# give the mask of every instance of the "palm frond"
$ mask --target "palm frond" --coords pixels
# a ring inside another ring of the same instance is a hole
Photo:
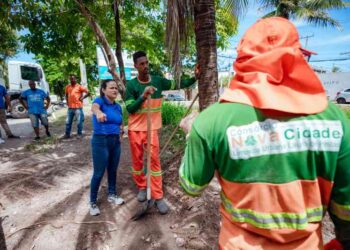
[[[189,39],[189,33],[192,26],[193,21],[194,5],[194,0],[169,0],[164,2],[167,9],[166,32],[166,45],[167,49],[170,54],[170,63],[173,68],[175,79],[179,80],[181,73],[181,54],[180,56],[181,48],[182,43],[186,49]]]
[[[329,25],[337,28],[341,31],[342,27],[338,21],[332,18],[325,13],[318,13],[318,14],[313,16],[313,15],[308,16],[307,19],[308,22],[314,24],[318,26],[326,27]]]
[[[341,27],[340,23],[336,20],[332,18],[328,15],[326,11],[331,9],[335,9],[344,8],[347,4],[346,2],[339,0],[311,0],[305,1],[283,0],[261,0],[259,1],[265,9],[273,7],[275,8],[275,12],[277,16],[283,16],[287,18],[293,18],[304,19],[309,23],[318,26],[324,26],[324,27],[329,25],[340,29]],[[272,16],[272,11],[264,16],[265,17]]]
[[[330,26],[335,27],[339,29],[341,29],[341,27],[340,23],[336,20],[330,17],[325,11],[319,10],[315,10],[303,8],[298,8],[296,11],[294,16],[299,19],[303,19],[307,21],[308,23],[313,24],[317,26],[326,27],[330,25]]]
[[[271,11],[273,12],[270,12],[264,15],[262,18],[266,18],[276,16],[276,11]]]
[[[170,63],[173,69],[174,75],[176,80],[179,80],[181,72],[181,52],[186,50],[189,43],[190,34],[193,30],[194,14],[194,8],[198,0],[163,0],[167,10],[166,31],[166,44],[167,50],[170,56]],[[247,8],[249,1],[247,0],[213,0],[221,8],[227,11],[228,15],[232,16],[233,22],[236,26],[237,18],[242,17]]]
[[[222,4],[226,10],[230,12],[235,18],[239,18],[243,16],[245,14],[249,1],[247,0],[223,0],[222,3]]]
[[[305,1],[303,4],[305,8],[316,10],[329,9],[334,8],[332,9],[337,9],[345,7],[345,5],[344,1],[340,0],[308,0],[310,1]]]

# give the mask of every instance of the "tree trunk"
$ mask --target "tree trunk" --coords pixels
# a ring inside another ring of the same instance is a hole
[[[114,80],[117,84],[119,93],[123,96],[124,96],[125,91],[125,87],[123,83],[122,83],[115,70],[116,70],[116,64],[113,53],[103,32],[99,26],[95,21],[89,9],[84,5],[82,0],[75,0],[75,1],[78,5],[82,14],[86,17],[98,41],[102,46],[103,47],[102,52],[106,54],[105,56],[106,60],[107,58],[108,70],[111,74]]]
[[[198,62],[201,72],[199,80],[198,78],[199,102],[199,107],[201,111],[217,101],[219,96],[218,87],[217,57],[216,38],[215,15],[215,5],[214,0],[196,0],[194,10],[196,45]]]
[[[194,89],[190,88],[186,88],[188,89],[184,89],[185,93],[185,97],[187,101],[193,100],[192,99],[192,90]]]
[[[119,11],[118,5],[119,6],[118,0],[114,0],[113,5],[114,18],[115,22],[115,26],[116,38],[115,36],[116,42],[116,49],[115,54],[117,58],[119,68],[120,76],[121,79],[124,85],[126,84],[126,81],[124,64],[122,56],[121,36],[120,20]]]

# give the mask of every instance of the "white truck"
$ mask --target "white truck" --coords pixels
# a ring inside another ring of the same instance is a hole
[[[19,100],[21,93],[29,88],[28,84],[29,80],[33,80],[37,83],[37,87],[49,93],[49,86],[46,80],[43,69],[40,65],[36,63],[32,63],[16,61],[8,61],[8,82],[9,86],[8,93],[10,97],[12,109],[11,110],[11,114],[13,118],[22,118],[27,117],[27,112],[21,104]],[[1,71],[0,74],[0,84],[4,85],[4,81],[1,77],[3,75]]]

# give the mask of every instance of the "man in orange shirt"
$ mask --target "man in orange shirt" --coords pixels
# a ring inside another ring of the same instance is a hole
[[[70,79],[70,84],[66,86],[65,92],[68,109],[66,121],[66,128],[64,137],[65,139],[70,138],[71,130],[74,116],[78,117],[77,118],[77,135],[80,139],[82,136],[83,124],[84,120],[83,105],[83,100],[90,95],[88,89],[82,86],[76,82],[76,76],[71,74]]]

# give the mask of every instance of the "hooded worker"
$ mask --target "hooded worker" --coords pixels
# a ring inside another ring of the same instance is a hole
[[[327,210],[334,223],[338,242],[346,249],[350,249],[350,155],[350,121],[334,104],[328,103],[324,89],[319,79],[304,58],[296,28],[292,23],[285,19],[277,17],[258,20],[244,35],[237,48],[238,56],[234,65],[236,74],[218,102],[207,109],[196,118],[189,136],[184,158],[180,168],[180,182],[185,191],[192,195],[199,195],[210,182],[215,173],[222,188],[221,197],[222,201],[220,210],[222,220],[219,241],[219,249],[298,249],[303,250],[323,249],[321,221]]]

